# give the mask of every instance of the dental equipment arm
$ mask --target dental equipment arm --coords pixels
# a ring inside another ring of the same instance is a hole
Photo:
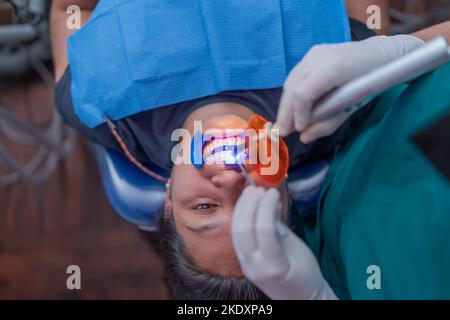
[[[338,299],[324,278],[314,255],[304,242],[299,238],[285,225],[279,220],[280,210],[280,194],[278,190],[273,188],[268,190],[260,187],[257,188],[250,186],[244,190],[235,207],[232,224],[232,240],[243,274],[271,299],[300,300],[314,299],[325,300]]]

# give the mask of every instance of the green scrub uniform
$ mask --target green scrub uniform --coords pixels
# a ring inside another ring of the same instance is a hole
[[[305,238],[317,257],[325,277],[340,299],[450,299],[450,182],[429,161],[411,141],[411,136],[450,111],[450,63],[435,71],[422,77],[408,85],[399,85],[384,93],[378,100],[366,120],[356,129],[352,139],[334,159],[323,187],[315,221],[307,225]]]

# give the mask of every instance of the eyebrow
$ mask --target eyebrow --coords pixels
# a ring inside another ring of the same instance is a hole
[[[191,231],[198,233],[202,233],[207,231],[212,230],[220,226],[221,224],[222,223],[215,222],[214,223],[210,223],[202,225],[198,227],[193,227],[186,225],[186,228],[190,230]]]

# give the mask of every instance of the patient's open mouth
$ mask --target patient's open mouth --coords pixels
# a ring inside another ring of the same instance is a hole
[[[205,163],[221,163],[230,164],[243,163],[248,156],[248,148],[246,138],[242,136],[236,136],[232,137],[227,137],[216,139],[206,142],[203,148],[203,158]]]

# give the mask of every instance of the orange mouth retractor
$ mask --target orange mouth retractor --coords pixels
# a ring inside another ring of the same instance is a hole
[[[246,132],[238,134],[232,134],[216,140],[212,140],[212,137],[206,136],[199,131],[195,132],[194,136],[191,142],[191,157],[192,163],[195,167],[200,168],[206,163],[222,163],[228,168],[243,172],[250,183],[258,186],[271,187],[279,185],[286,176],[289,165],[289,154],[288,149],[283,139],[274,135],[269,126],[270,122],[260,115],[255,114],[249,120]],[[278,141],[273,140],[275,136]]]
[[[278,148],[272,148],[272,140],[270,130],[271,129],[266,127],[269,122],[264,117],[256,114],[251,117],[248,124],[248,129],[253,129],[257,134],[261,130],[268,129],[268,134],[262,137],[265,141],[261,139],[261,135],[258,135],[258,158],[260,154],[267,155],[269,159],[278,159],[278,164],[273,167],[277,170],[272,174],[264,174],[264,169],[268,170],[274,164],[270,162],[263,165],[259,158],[256,164],[249,164],[245,163],[244,166],[250,176],[257,186],[272,187],[279,185],[285,178],[287,174],[289,166],[289,152],[285,141],[280,137],[279,139]],[[272,152],[276,152],[276,154],[272,154]]]

